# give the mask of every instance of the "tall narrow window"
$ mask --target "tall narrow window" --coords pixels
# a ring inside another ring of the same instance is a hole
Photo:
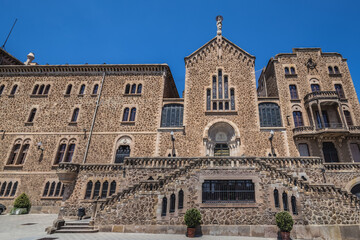
[[[294,111],[293,113],[294,123],[295,127],[299,127],[304,125],[303,124],[302,112],[298,111]]]
[[[9,159],[8,164],[14,164],[19,152],[20,148],[21,145],[19,144],[15,144],[13,148]]]
[[[16,181],[12,189],[11,194],[10,196],[14,196],[16,192],[18,184],[18,182]]]
[[[169,211],[170,213],[175,212],[175,207],[176,197],[174,193],[172,195],[171,193],[170,200],[170,207]]]
[[[129,108],[125,108],[124,110],[123,117],[122,121],[128,121],[129,111],[130,111]]]
[[[59,196],[61,188],[61,182],[59,182],[56,184],[56,188],[54,196]]]
[[[64,195],[64,191],[65,189],[64,184],[62,184],[60,196],[63,196]]]
[[[275,206],[276,208],[280,207],[279,200],[279,194],[277,189],[275,189],[274,192],[274,200]]]
[[[346,121],[348,126],[353,126],[353,124],[350,112],[346,110],[344,110],[344,113]]]
[[[296,197],[294,196],[291,197],[291,201],[292,211],[294,215],[295,215],[299,214],[297,212],[296,201]]]
[[[28,144],[24,144],[21,150],[17,164],[21,164],[20,165],[24,163],[25,161],[26,156],[30,145]]]
[[[130,92],[130,84],[127,84],[125,88],[125,94],[129,94]]]
[[[136,108],[132,108],[131,110],[130,117],[130,121],[135,121],[136,113]]]
[[[286,192],[283,192],[282,196],[283,204],[284,211],[288,211],[289,210],[288,207],[288,197]]]
[[[0,193],[0,197],[3,196],[4,193],[6,188],[7,182],[5,181],[1,186]]]
[[[10,181],[8,185],[4,196],[7,197],[5,196],[9,196],[12,186],[13,183],[11,182]]]
[[[142,90],[142,84],[139,84],[137,88],[137,94],[141,94]]]
[[[221,99],[223,98],[222,93],[222,70],[219,70],[218,73],[218,98]]]
[[[165,197],[163,197],[162,202],[162,207],[161,216],[166,216],[167,208],[167,198]]]
[[[333,68],[330,66],[328,68],[329,74],[334,74]]]
[[[48,191],[50,186],[50,182],[48,181],[45,185],[43,193],[43,197],[46,197],[48,195]]]
[[[82,84],[80,88],[79,94],[82,95],[85,93],[85,84]]]
[[[295,69],[296,68],[292,67],[290,69],[291,74],[295,74]]]
[[[30,113],[28,120],[29,123],[33,122],[34,119],[36,114],[37,109],[35,108],[33,108]]]
[[[16,92],[18,85],[14,85],[10,93],[10,95],[14,95]]]
[[[289,85],[291,99],[298,99],[298,95],[296,85]]]
[[[355,143],[351,143],[350,146],[350,148],[352,156],[354,162],[360,162],[360,148],[359,144]]]
[[[65,162],[72,162],[73,155],[75,150],[75,144],[70,144],[69,147],[65,160]]]
[[[100,181],[97,181],[95,184],[93,198],[94,199],[99,196],[100,192],[100,188],[101,184]]]
[[[72,84],[69,84],[67,87],[66,91],[66,95],[67,95],[71,94],[72,86]]]
[[[216,76],[213,76],[213,83],[212,87],[213,93],[213,99],[216,99],[217,97],[217,88],[216,84],[217,80],[216,82]]]
[[[133,84],[131,88],[131,94],[135,94],[136,92],[136,84]]]
[[[339,74],[340,72],[339,73],[339,69],[336,65],[334,68],[334,70],[335,74]]]
[[[109,196],[111,196],[115,193],[116,189],[116,184],[115,180],[113,180],[110,185],[110,189]]]
[[[72,115],[71,122],[76,122],[78,117],[79,112],[79,108],[75,108]]]
[[[86,199],[90,199],[91,197],[92,190],[93,184],[93,182],[92,181],[88,181],[86,188],[85,195],[84,199],[85,198]]]
[[[98,89],[99,85],[97,84],[95,84],[93,90],[92,94],[94,94],[94,95],[98,93]]]
[[[57,155],[54,163],[55,165],[58,164],[63,161],[63,160],[65,153],[66,148],[66,144],[61,144],[59,147]]]
[[[103,182],[101,196],[101,198],[106,198],[107,197],[108,189],[108,181],[104,181],[106,182]]]
[[[229,110],[229,102],[225,102],[225,110]]]
[[[217,103],[215,102],[213,102],[213,110],[217,110]]]
[[[219,110],[223,110],[223,102],[219,102]]]
[[[210,89],[207,89],[207,93],[206,98],[207,99],[206,102],[206,110],[209,110],[207,111],[211,110],[211,93]]]
[[[1,96],[4,90],[5,86],[6,85],[0,85],[0,96]]]
[[[50,85],[47,85],[44,91],[44,95],[47,95],[48,94],[50,89]]]
[[[287,67],[284,68],[285,74],[289,74],[290,72],[289,73],[289,68]]]
[[[345,95],[341,84],[335,84],[335,89],[340,99],[341,97],[341,99],[345,98]]]
[[[33,95],[37,94],[37,91],[39,87],[40,86],[36,84],[33,89],[32,93]]]
[[[299,149],[300,156],[310,156],[308,145],[305,143],[299,143],[298,147]]]
[[[312,92],[319,92],[320,91],[320,87],[319,84],[311,84],[311,88]]]
[[[46,86],[42,84],[39,88],[38,94],[40,95],[44,93],[43,92],[45,87]]]
[[[225,75],[224,78],[224,98],[228,99],[229,95],[228,97],[228,76]]]
[[[178,194],[178,209],[183,209],[184,197],[184,193],[182,189],[181,189]]]
[[[51,184],[49,194],[48,196],[50,197],[53,196],[55,189],[56,184],[54,180]]]

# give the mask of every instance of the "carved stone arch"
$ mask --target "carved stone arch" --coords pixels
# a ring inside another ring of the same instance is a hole
[[[314,78],[310,78],[309,83],[312,84],[320,84],[320,82],[317,78],[313,77]]]
[[[130,150],[131,157],[132,153],[131,150],[135,149],[134,148],[134,137],[131,135],[121,135],[115,139],[115,141],[113,151],[113,155],[111,163],[113,163],[115,162],[117,150],[122,146],[129,146]]]
[[[293,111],[291,112],[297,111],[301,111],[302,113],[302,108],[300,104],[293,104],[291,110]]]
[[[351,180],[346,184],[345,189],[350,193],[353,187],[359,184],[360,184],[360,177],[357,177]]]

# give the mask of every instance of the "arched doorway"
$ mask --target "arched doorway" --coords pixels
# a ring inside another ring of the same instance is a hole
[[[351,193],[355,195],[360,199],[360,183],[358,184],[353,187],[352,186]]]
[[[325,162],[339,162],[337,151],[335,147],[334,143],[330,142],[323,142],[323,150],[324,158]]]
[[[237,135],[233,127],[229,123],[225,122],[217,122],[212,125],[209,128],[207,135],[204,139],[204,145],[206,149],[205,150],[207,156],[234,156],[238,155],[239,150],[240,146],[240,140]]]

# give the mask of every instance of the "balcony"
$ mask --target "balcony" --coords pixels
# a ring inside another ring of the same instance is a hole
[[[322,127],[317,125],[316,127],[312,126],[307,126],[295,127],[293,130],[294,137],[300,137],[309,136],[317,134],[328,135],[334,136],[346,134],[360,134],[360,126],[351,126],[347,127],[341,123],[325,123],[325,127]]]
[[[304,97],[304,101],[306,105],[307,104],[313,101],[318,100],[327,100],[325,101],[331,100],[336,101],[340,99],[338,93],[339,92],[333,91],[318,91],[316,92],[312,92],[308,94]]]

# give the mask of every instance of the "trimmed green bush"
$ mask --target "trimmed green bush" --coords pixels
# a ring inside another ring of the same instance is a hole
[[[27,210],[27,212],[29,212],[31,207],[31,203],[29,198],[28,197],[25,193],[23,193],[15,199],[14,204],[14,208],[26,208]]]
[[[286,211],[284,211],[276,214],[276,223],[279,228],[282,232],[289,232],[292,230],[294,223],[294,222],[291,215]]]
[[[11,209],[10,214],[11,215],[16,215],[27,214],[28,212],[26,208],[15,208],[15,207]]]
[[[184,217],[185,224],[186,224],[188,228],[194,228],[200,224],[201,220],[201,214],[199,210],[194,208],[187,210]]]

